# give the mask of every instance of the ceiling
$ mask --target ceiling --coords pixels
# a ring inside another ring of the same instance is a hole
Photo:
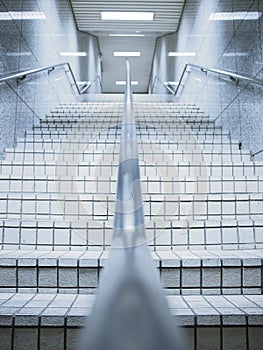
[[[178,0],[174,1],[170,0],[136,0],[132,1],[124,0],[120,1],[100,0],[71,0],[72,6],[78,29],[97,36],[99,40],[100,49],[102,56],[103,76],[102,74],[103,88],[103,92],[123,92],[123,86],[115,86],[115,80],[125,80],[125,70],[124,57],[113,57],[113,51],[141,51],[141,57],[133,57],[129,59],[132,71],[132,80],[138,80],[138,85],[133,87],[133,92],[146,92],[148,86],[156,39],[162,35],[177,31],[183,9],[185,0]],[[101,20],[101,11],[122,12],[154,12],[154,21],[117,21]],[[109,34],[143,34],[143,37],[110,37]]]

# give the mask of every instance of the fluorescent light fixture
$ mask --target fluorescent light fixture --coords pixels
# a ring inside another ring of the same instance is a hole
[[[35,36],[40,37],[68,37],[68,35],[66,34],[38,34]]]
[[[141,52],[139,51],[114,51],[113,54],[115,57],[137,57],[141,56]]]
[[[223,57],[246,57],[248,54],[249,53],[237,52],[238,53],[232,52],[227,52],[229,53],[225,53],[224,52]]]
[[[76,57],[77,55],[77,57],[84,56],[82,57],[87,56],[87,53],[85,52],[60,52],[60,55],[63,56],[72,56]]]
[[[32,56],[32,53],[30,52],[8,52],[7,51],[6,56],[10,57],[25,56]]]
[[[118,85],[126,85],[126,81],[116,81],[115,84]],[[140,83],[137,81],[131,81],[131,85],[134,85],[132,86],[137,85]]]
[[[1,21],[8,20],[29,20],[42,19],[40,20],[46,19],[44,12],[32,11],[18,12],[20,11],[11,11],[9,12],[0,12],[0,19]]]
[[[110,20],[137,21],[153,21],[154,16],[154,12],[121,12],[118,11],[114,12],[101,12],[101,19],[104,20]]]
[[[209,18],[210,21],[229,20],[257,20],[261,17],[262,13],[260,12],[216,12],[211,14]]]
[[[145,34],[109,34],[110,37],[145,37]]]
[[[194,52],[169,52],[168,55],[170,57],[193,57],[197,54]]]

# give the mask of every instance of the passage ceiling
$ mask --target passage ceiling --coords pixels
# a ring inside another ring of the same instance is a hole
[[[132,68],[133,80],[138,80],[139,84],[132,89],[136,92],[146,92],[154,51],[156,37],[177,31],[184,4],[184,0],[178,0],[174,1],[168,0],[163,1],[159,0],[110,1],[104,0],[96,0],[92,1],[84,0],[71,0],[72,6],[78,29],[94,35],[98,36],[102,55],[103,71],[103,92],[122,92],[124,87],[116,87],[115,80],[124,80],[124,69],[118,69],[122,65],[124,66],[123,58],[118,58],[113,56],[113,51],[130,51],[135,50],[141,52],[141,56],[130,59]],[[101,12],[139,12],[154,12],[154,21],[125,21],[101,20]],[[146,36],[140,37],[110,37],[109,34],[126,34],[142,34]],[[134,78],[139,76],[139,80]],[[116,72],[116,78],[113,76]]]

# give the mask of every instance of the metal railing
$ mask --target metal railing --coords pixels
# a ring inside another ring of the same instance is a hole
[[[183,71],[180,78],[176,89],[173,94],[176,95],[179,89],[182,84],[183,79],[188,67],[192,67],[198,69],[199,69],[203,72],[207,73],[208,72],[221,75],[226,76],[237,84],[238,84],[240,80],[243,80],[252,83],[260,85],[263,85],[263,80],[256,79],[249,77],[236,73],[226,70],[221,70],[207,67],[194,64],[190,63],[187,63],[184,67]]]
[[[101,81],[99,76],[97,76],[93,82],[87,81],[86,81],[81,89],[79,87],[72,69],[70,63],[66,62],[62,62],[62,63],[52,65],[39,68],[22,71],[15,74],[0,78],[0,83],[3,82],[14,79],[17,79],[17,81],[21,81],[25,80],[27,76],[45,71],[48,71],[48,73],[52,72],[54,70],[59,67],[66,66],[68,67],[68,72],[70,72],[73,81],[73,85],[75,86],[78,93],[80,95],[82,94],[94,84],[99,77],[100,87],[102,87]]]
[[[152,94],[155,87],[157,81],[161,84],[173,95],[177,95],[179,88],[183,85],[182,82],[184,78],[185,74],[189,72],[187,69],[188,67],[192,67],[196,69],[200,69],[201,71],[205,73],[209,72],[220,75],[226,76],[232,81],[238,84],[240,80],[243,80],[249,83],[251,83],[263,86],[263,80],[253,78],[242,75],[238,73],[236,73],[226,70],[215,69],[190,63],[186,63],[177,85],[176,89],[174,91],[168,83],[163,81],[157,76],[154,77],[153,83],[151,87],[151,92]],[[263,152],[263,150],[260,150],[252,154],[251,155],[252,158],[257,155]]]
[[[152,85],[151,91],[152,93],[155,86],[156,79],[157,80],[158,80],[162,85],[166,87],[168,91],[174,95],[176,95],[180,87],[184,78],[185,73],[190,72],[186,69],[189,67],[192,67],[200,70],[205,73],[209,72],[229,77],[229,79],[237,84],[238,84],[240,80],[242,80],[259,85],[263,86],[263,80],[261,80],[249,77],[236,73],[226,70],[221,70],[207,67],[194,64],[190,63],[186,63],[175,90],[172,89],[167,87],[170,85],[160,79],[159,77],[155,76],[154,81]]]
[[[83,332],[83,338],[79,349],[106,350],[184,350],[189,349],[183,343],[182,337],[175,325],[174,318],[170,315],[166,299],[162,292],[159,276],[151,258],[147,245],[147,240],[145,230],[142,194],[141,190],[136,127],[134,118],[130,66],[127,60],[126,65],[126,89],[120,143],[120,151],[117,181],[116,200],[113,230],[112,246],[106,266],[101,277],[98,294],[94,309],[87,322],[87,326]]]
[[[92,86],[96,84],[97,80],[99,81],[99,85],[101,90],[102,90],[102,86],[101,77],[98,75],[93,81],[89,81],[85,82],[81,89],[81,94],[82,94],[88,89]]]

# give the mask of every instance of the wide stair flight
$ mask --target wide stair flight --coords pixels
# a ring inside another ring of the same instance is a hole
[[[249,151],[240,150],[238,141],[234,140],[195,105],[167,102],[160,95],[133,95],[137,129],[147,242],[167,295],[169,306],[179,325],[184,327],[192,349],[254,349],[262,350],[263,302],[262,292],[263,226],[263,162],[252,161]],[[101,272],[106,263],[111,242],[119,151],[119,142],[123,109],[122,96],[99,95],[96,102],[66,103],[57,107],[21,139],[17,140],[16,149],[5,149],[5,158],[0,165],[0,317],[0,350],[37,349],[74,349],[80,328],[93,306]]]

